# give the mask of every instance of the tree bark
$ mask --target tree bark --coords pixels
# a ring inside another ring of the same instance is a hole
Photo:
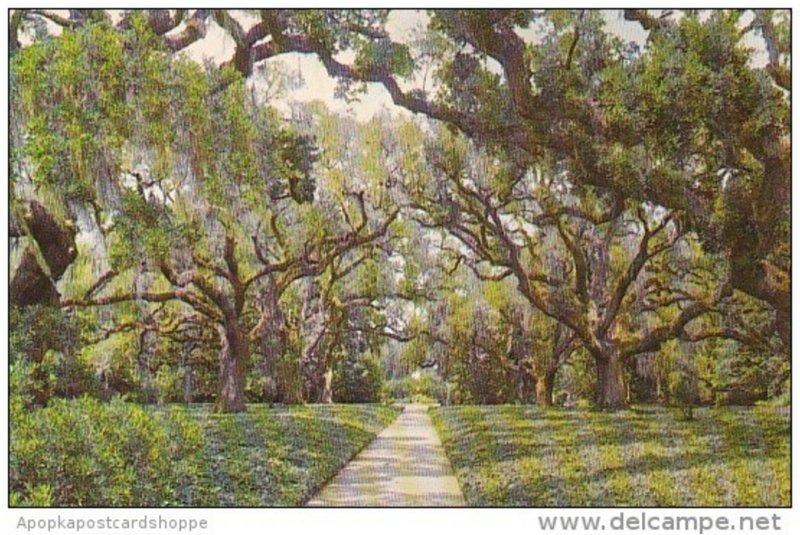
[[[320,397],[320,403],[327,404],[331,404],[333,401],[333,366],[329,364],[325,370],[323,376],[322,387]]]
[[[184,403],[188,405],[192,403],[192,369],[188,366],[184,366],[183,393]]]
[[[9,300],[12,305],[23,307],[41,304],[52,306],[59,306],[60,296],[54,283],[40,266],[32,247],[28,245],[22,254],[21,260],[12,275],[9,290]]]
[[[261,309],[261,315],[258,323],[251,335],[251,339],[255,339],[260,346],[263,357],[260,361],[260,367],[265,380],[263,395],[264,400],[271,403],[281,400],[281,395],[278,373],[278,364],[287,344],[287,334],[285,330],[284,317],[279,303],[280,296],[273,277],[268,277],[265,282],[264,288],[259,297]]]
[[[34,200],[29,202],[24,218],[31,237],[35,240],[44,259],[49,269],[51,278],[55,281],[59,280],[68,268],[77,258],[76,229],[72,224],[61,224],[56,219],[42,204]]]
[[[301,313],[303,320],[303,345],[300,356],[300,363],[305,385],[305,399],[323,403],[324,379],[324,374],[326,370],[323,360],[325,356],[322,346],[325,333],[325,310],[321,298],[317,281],[310,277],[306,283],[303,305]]]
[[[535,386],[536,401],[537,405],[544,407],[551,407],[553,404],[553,392],[555,380],[555,373],[549,371],[536,376],[536,388]]]
[[[220,326],[221,347],[220,354],[219,389],[215,407],[215,412],[226,413],[246,412],[244,394],[245,370],[245,361],[249,352],[249,345],[247,335],[240,327],[238,321],[228,321],[224,326]]]
[[[627,404],[626,390],[625,385],[623,367],[621,357],[617,354],[613,352],[596,358],[596,362],[598,378],[597,387],[597,404],[600,408],[614,410],[625,408]]]
[[[10,237],[27,240],[18,245],[23,248],[20,263],[12,267],[9,296],[12,304],[23,307],[37,304],[58,305],[60,296],[56,288],[56,283],[77,256],[77,248],[75,240],[76,230],[72,225],[62,225],[39,201],[34,200],[27,202],[22,219],[24,226],[11,213],[10,224]],[[40,265],[35,251],[37,247],[46,266]]]
[[[193,387],[193,377],[192,354],[195,347],[195,341],[188,341],[183,343],[183,368],[184,372],[183,383],[183,391],[184,401],[187,405],[192,403]]]
[[[153,381],[151,366],[151,359],[153,351],[154,339],[154,332],[146,329],[140,333],[139,340],[139,347],[137,359],[142,390],[144,397],[145,403],[150,404],[158,402],[159,404],[164,401],[157,394]]]

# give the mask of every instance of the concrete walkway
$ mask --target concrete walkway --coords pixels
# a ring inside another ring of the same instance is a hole
[[[465,501],[426,408],[422,405],[407,405],[401,415],[378,435],[375,440],[339,472],[330,483],[308,502],[308,506],[336,506],[340,507],[371,506],[465,506]]]

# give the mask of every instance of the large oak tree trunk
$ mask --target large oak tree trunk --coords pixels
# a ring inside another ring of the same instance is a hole
[[[60,296],[55,284],[41,267],[36,257],[33,247],[28,246],[22,254],[21,259],[11,277],[9,295],[10,303],[16,306],[23,307],[41,304],[52,306],[59,306]]]
[[[215,407],[215,412],[228,413],[246,412],[244,394],[245,372],[245,362],[250,349],[246,333],[240,327],[237,321],[229,321],[219,328],[221,340],[219,380],[219,389]]]
[[[742,252],[736,252],[741,256],[745,256],[744,260],[739,259],[734,255],[731,261],[731,283],[733,287],[769,304],[775,309],[776,313],[775,325],[787,354],[791,352],[791,283],[789,275],[776,267],[764,262],[757,264],[747,263],[752,260]]]
[[[536,384],[535,388],[536,400],[537,405],[545,407],[549,407],[553,405],[553,392],[555,380],[555,374],[551,372],[547,372],[541,374],[536,377]]]
[[[151,361],[156,341],[154,332],[150,330],[143,330],[139,336],[139,347],[137,360],[142,390],[145,402],[149,404],[158,402],[160,403],[164,401],[157,394],[153,379],[153,375],[151,365]]]
[[[26,306],[38,304],[58,305],[60,296],[56,288],[56,283],[77,256],[77,248],[75,240],[76,231],[74,227],[60,222],[38,201],[29,201],[22,217],[23,225],[12,216],[10,222],[9,238],[22,241],[15,246],[23,247],[19,262],[12,268],[9,296],[11,303],[18,306]],[[37,249],[46,266],[40,265],[36,253]]]
[[[596,358],[597,374],[597,397],[596,402],[600,408],[615,410],[627,407],[627,400],[622,361],[619,355],[613,352]]]
[[[278,289],[273,278],[268,276],[259,297],[261,312],[260,319],[253,332],[261,351],[260,368],[265,380],[262,395],[264,400],[271,403],[284,400],[283,386],[279,377],[278,366],[287,344],[287,334],[285,328],[285,320],[279,301],[280,297]]]
[[[304,293],[304,300],[301,314],[303,319],[303,345],[300,357],[301,366],[305,383],[305,396],[307,400],[322,403],[325,395],[325,374],[327,370],[324,360],[326,356],[323,346],[326,329],[325,318],[326,310],[320,297],[320,293],[317,281],[313,279],[308,279]]]

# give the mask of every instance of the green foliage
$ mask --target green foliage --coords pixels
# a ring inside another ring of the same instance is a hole
[[[70,350],[76,345],[77,327],[75,320],[67,316],[58,307],[42,306],[31,306],[23,308],[12,306],[9,311],[9,354],[15,358],[32,357],[43,352],[48,348],[56,348],[60,350]]]
[[[580,402],[587,402],[595,397],[596,381],[596,373],[595,369],[596,365],[593,358],[585,351],[577,351],[570,364],[564,367],[561,379],[561,386],[565,392],[569,393],[573,399],[577,399]]]
[[[12,422],[10,475],[12,502],[18,505],[31,505],[43,501],[44,488],[49,489],[48,497],[52,505],[97,506],[163,506],[178,503],[180,499],[176,483],[184,477],[185,463],[201,446],[201,429],[179,414],[168,412],[155,416],[145,409],[116,399],[107,404],[88,398],[73,401],[53,400],[48,407],[27,413],[15,414]]]
[[[226,74],[206,69],[187,59],[171,60],[140,16],[134,16],[128,31],[117,31],[105,23],[93,24],[23,48],[14,58],[14,108],[20,114],[21,134],[20,157],[31,164],[33,184],[49,186],[63,198],[94,202],[95,209],[116,211],[110,238],[111,265],[122,272],[143,254],[156,259],[167,254],[182,238],[200,244],[207,226],[197,229],[197,196],[186,207],[185,191],[174,190],[189,174],[196,180],[194,193],[202,192],[214,211],[210,214],[227,227],[240,223],[241,212],[248,210],[268,218],[269,200],[290,197],[297,203],[312,202],[316,185],[313,170],[318,154],[313,136],[281,123],[277,112],[257,102],[243,80],[223,80]],[[170,210],[146,198],[142,185],[120,184],[122,175],[135,176],[145,166],[145,181],[155,181],[163,193],[177,196]]]
[[[161,365],[155,375],[154,384],[156,390],[157,398],[159,403],[165,403],[181,401],[183,397],[183,390],[182,390],[184,375],[184,369],[162,366]]]
[[[97,385],[91,368],[79,358],[77,350],[79,327],[76,319],[65,315],[60,309],[47,306],[33,306],[22,308],[11,306],[9,317],[9,357],[11,394],[26,406],[46,404],[52,397],[74,397],[87,393],[92,394],[97,392]]]
[[[403,78],[410,77],[414,69],[414,65],[408,48],[406,45],[393,42],[389,40],[367,41],[358,51],[355,61],[355,65],[360,69],[367,70],[379,68],[384,69],[389,73],[395,74]]]
[[[762,209],[753,205],[765,180],[773,180],[771,187],[778,188],[776,177],[764,177],[760,166],[745,150],[755,154],[788,130],[788,101],[763,70],[751,68],[753,51],[744,45],[740,31],[740,13],[736,11],[716,11],[704,21],[695,15],[682,17],[672,31],[654,34],[647,51],[635,65],[630,77],[628,103],[645,128],[640,134],[651,156],[663,162],[660,173],[664,178],[656,187],[668,186],[664,191],[667,203],[678,201],[682,188],[691,187],[714,202],[712,216],[707,221],[695,223],[708,226],[701,229],[701,239],[709,250],[731,245],[754,261],[768,248],[775,246],[763,228],[761,234],[755,233],[754,212]],[[786,210],[772,207],[772,225],[780,225],[789,218]],[[692,173],[684,173],[690,161],[695,161]],[[730,174],[721,181],[723,171]],[[687,180],[699,181],[690,185]]]
[[[697,376],[685,365],[679,365],[678,369],[670,373],[668,377],[668,385],[671,399],[677,404],[681,411],[684,418],[688,420],[693,420],[693,410],[698,401]]]
[[[135,192],[130,191],[123,194],[122,199],[122,210],[125,216],[118,219],[115,225],[115,231],[109,253],[111,263],[114,268],[121,271],[132,267],[141,260],[142,254],[155,258],[165,257],[175,243],[178,234],[162,209],[148,202]]]
[[[788,505],[790,500],[790,447],[789,418],[770,406],[754,410],[696,409],[695,422],[676,421],[666,409],[650,408],[614,413],[550,410],[545,411],[530,407],[486,407],[465,406],[433,408],[431,414],[469,506],[589,506],[702,506],[767,506],[778,507]]]
[[[383,382],[383,371],[377,358],[367,353],[358,354],[354,352],[346,355],[334,368],[333,387],[333,398],[335,402],[354,403],[370,403],[380,401]]]
[[[788,362],[783,356],[754,348],[743,346],[731,340],[719,339],[710,339],[698,343],[688,344],[673,340],[664,344],[658,352],[631,362],[629,368],[630,385],[634,399],[644,402],[658,401],[682,408],[688,417],[691,405],[750,405],[760,400],[779,397],[788,391]]]
[[[379,406],[295,406],[270,409],[262,405],[250,407],[249,413],[237,415],[212,415],[204,408],[194,408],[189,411],[205,430],[206,442],[196,478],[189,483],[192,497],[185,505],[206,506],[294,506],[303,504],[327,481],[334,475],[384,427],[397,416],[399,409]]]
[[[696,362],[698,377],[702,380],[701,396],[703,401],[712,402],[719,405],[728,404],[751,404],[755,401],[778,397],[789,392],[789,361],[768,351],[738,346],[730,341],[712,340],[696,346],[694,356]]]
[[[116,399],[108,404],[85,398],[72,401],[56,400],[48,408],[12,413],[10,480],[11,504],[17,506],[45,505],[50,506],[244,506],[301,505],[400,412],[398,408],[379,406],[326,406],[271,409],[254,405],[246,415],[213,415],[208,406],[168,407],[149,410]]]
[[[446,378],[452,385],[451,402],[490,404],[521,402],[531,402],[534,398],[533,370],[537,367],[544,370],[549,363],[550,353],[545,341],[552,326],[535,314],[527,313],[531,307],[520,302],[513,288],[500,282],[488,282],[472,287],[470,293],[449,296],[447,315],[442,322],[438,336],[448,341],[438,358],[446,363]]]
[[[416,377],[412,375],[397,379],[385,380],[382,391],[382,397],[387,400],[404,401],[445,404],[449,403],[449,391],[451,387],[449,384],[436,374],[425,372]]]
[[[96,163],[103,162],[113,169],[118,165],[123,141],[129,135],[134,109],[126,98],[129,72],[147,59],[152,51],[139,50],[143,55],[127,53],[124,48],[136,42],[136,37],[115,31],[104,22],[90,25],[80,31],[66,32],[58,38],[38,41],[15,55],[11,67],[15,88],[15,104],[26,120],[27,140],[22,147],[23,154],[33,163],[33,182],[52,186],[69,199],[95,199]]]

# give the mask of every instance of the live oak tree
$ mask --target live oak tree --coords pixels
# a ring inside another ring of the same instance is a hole
[[[724,253],[731,265],[732,286],[769,303],[777,312],[776,328],[788,342],[788,183],[788,87],[783,83],[786,66],[785,24],[777,13],[759,12],[746,27],[739,12],[713,12],[703,21],[698,13],[687,12],[678,22],[639,11],[626,13],[628,18],[644,21],[652,35],[643,51],[638,51],[604,32],[597,14],[588,12],[542,14],[542,21],[550,28],[539,46],[527,44],[514,32],[531,19],[520,13],[437,14],[437,21],[451,38],[464,41],[476,51],[455,59],[451,77],[445,79],[457,103],[475,108],[473,114],[493,121],[478,136],[463,128],[472,138],[506,153],[510,159],[525,164],[547,153],[568,167],[572,183],[592,186],[607,196],[653,203],[676,211],[684,226],[697,232],[707,251]],[[764,38],[770,59],[765,69],[751,67],[749,51],[740,43],[744,35],[754,31]],[[503,66],[504,80],[491,76],[482,54],[497,60]],[[742,235],[749,245],[742,247]]]
[[[651,174],[659,179],[652,185],[663,190],[661,205],[682,209],[689,225],[697,231],[706,250],[724,254],[729,262],[733,287],[771,305],[776,313],[775,327],[788,351],[790,340],[791,301],[789,297],[790,249],[789,241],[790,151],[788,108],[790,83],[787,13],[757,10],[746,25],[741,12],[714,12],[704,21],[692,13],[678,21],[662,18],[655,26],[645,13],[636,11],[627,15],[650,30],[648,53],[638,62],[629,94],[639,102],[633,117],[653,117],[634,135],[641,135],[651,159]],[[741,40],[750,31],[762,38],[767,58],[764,68],[753,68],[752,54]]]
[[[334,115],[318,103],[293,110],[296,117],[311,123],[320,149],[317,204],[322,212],[335,213],[349,202],[361,203],[362,218],[369,212],[372,217],[391,217],[394,223],[384,236],[338,257],[315,279],[307,279],[296,293],[299,303],[292,318],[288,318],[298,333],[295,351],[299,354],[305,385],[306,399],[329,403],[335,395],[332,390],[334,370],[350,352],[361,353],[369,346],[371,353],[378,353],[378,347],[385,339],[406,340],[408,336],[395,318],[397,308],[418,296],[413,274],[408,272],[413,256],[407,243],[412,231],[404,221],[386,187],[398,169],[388,163],[394,157],[382,146],[380,134],[386,127],[386,121],[380,118],[361,124],[351,119]],[[355,213],[344,212],[340,225],[345,229],[355,221]],[[326,231],[333,234],[337,230],[331,227]]]
[[[375,252],[364,249],[351,259],[343,258],[332,263],[327,271],[319,278],[306,280],[302,288],[303,303],[298,323],[301,331],[300,363],[305,382],[306,400],[321,403],[331,403],[334,398],[333,382],[335,369],[350,355],[358,355],[368,351],[377,352],[383,337],[395,335],[386,321],[384,312],[386,294],[379,289],[380,266],[375,257]]]
[[[697,249],[696,244],[669,212],[646,205],[618,206],[587,189],[577,190],[558,166],[540,167],[534,172],[509,166],[502,161],[470,148],[468,141],[439,131],[424,153],[429,172],[423,176],[414,176],[401,185],[407,196],[405,202],[423,228],[444,229],[452,238],[449,253],[455,261],[467,264],[481,280],[497,281],[511,278],[530,306],[567,327],[595,361],[597,372],[597,401],[602,407],[617,408],[627,404],[624,377],[624,361],[659,349],[664,342],[682,335],[688,325],[732,293],[725,272]],[[670,273],[664,266],[662,257],[669,258]],[[693,281],[686,280],[692,273],[698,277]]]

